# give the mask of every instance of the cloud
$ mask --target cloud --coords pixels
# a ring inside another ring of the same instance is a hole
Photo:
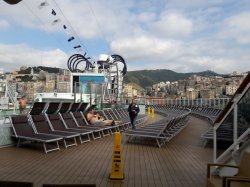
[[[169,59],[170,58],[173,58],[178,56],[179,55],[180,43],[179,41],[171,40],[160,40],[162,39],[156,37],[152,37],[144,35],[145,36],[138,36],[134,37],[117,39],[111,43],[111,51],[122,54],[130,60],[139,60],[148,59],[153,60],[155,57],[164,59],[167,55]]]
[[[250,12],[245,12],[238,14],[225,19],[223,22],[221,27],[221,31],[219,33],[219,37],[225,39],[233,39],[239,43],[240,44],[250,44],[250,24],[249,22]]]
[[[222,4],[224,1],[225,0],[212,0],[208,1],[200,0],[187,0],[189,1],[181,0],[169,0],[168,2],[169,6],[179,8],[197,8],[197,7],[199,8],[211,6],[218,5]],[[231,0],[226,0],[229,1]]]
[[[219,42],[221,41],[214,41],[210,39],[188,42],[184,42],[180,40],[162,40],[158,38],[147,36],[145,36],[119,39],[111,43],[111,48],[114,53],[123,54],[129,70],[144,69],[170,69],[179,72],[197,72],[207,70],[212,70],[219,73],[230,73],[235,70],[245,71],[245,67],[247,67],[250,60],[250,54],[247,53],[247,50],[238,49],[232,46],[227,46]]]
[[[153,32],[158,34],[162,37],[186,37],[191,35],[192,34],[193,26],[192,20],[191,20],[187,18],[183,15],[179,13],[175,13],[163,12],[161,15],[159,20],[152,24],[152,30]]]
[[[0,45],[0,59],[1,67],[4,67],[5,72],[6,71],[11,71],[15,69],[17,69],[21,66],[26,66],[30,67],[37,66],[46,66],[51,67],[66,68],[66,65],[68,57],[64,52],[59,49],[56,49],[44,51],[34,49],[24,44],[11,45],[1,44]]]
[[[0,29],[8,28],[9,27],[9,23],[5,20],[0,20]]]
[[[97,39],[110,40],[110,38],[117,35],[121,35],[128,32],[133,26],[133,20],[127,18],[133,17],[128,10],[133,5],[132,1],[113,0],[105,1],[76,1],[66,0],[64,1],[57,1],[60,8],[69,22],[69,26],[70,24],[82,39],[92,39],[96,40]],[[141,20],[143,19],[143,15],[141,15]],[[146,14],[144,17],[148,17]]]

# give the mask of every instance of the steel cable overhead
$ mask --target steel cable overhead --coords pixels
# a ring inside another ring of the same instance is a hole
[[[36,11],[35,13],[35,10],[30,7],[30,6],[27,2],[23,1],[22,0],[23,5],[34,15],[34,17],[38,19],[40,23],[45,24],[47,24],[47,22],[46,22],[43,20],[42,20],[40,16],[39,17]],[[54,34],[50,37],[57,41],[60,46],[64,48],[67,48],[65,44]],[[41,6],[49,6],[49,3],[46,1],[45,1],[41,3],[40,4],[38,7],[40,10],[41,8]],[[56,24],[60,21],[57,19],[53,21],[52,23],[53,24],[51,25]]]
[[[81,49],[83,47],[85,51],[86,51],[90,57],[89,58],[89,62],[92,62],[93,64],[94,60],[93,57],[90,55],[89,54],[89,53],[86,47],[81,40],[79,36],[72,26],[70,22],[66,17],[61,9],[55,0],[49,0],[54,2],[54,4],[64,19],[64,24],[63,26],[64,30],[68,30],[71,29],[71,35],[72,35],[68,40],[67,38],[68,42],[71,42],[73,40],[78,40],[78,45],[76,45],[75,44],[74,49]],[[86,53],[83,55],[86,56]]]

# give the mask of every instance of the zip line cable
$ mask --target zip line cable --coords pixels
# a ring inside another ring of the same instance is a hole
[[[22,2],[26,8],[27,9],[32,13],[34,17],[38,19],[39,21],[40,22],[44,24],[48,24],[46,23],[32,10],[33,9],[29,7],[31,6],[27,6],[29,5],[24,1],[22,1]],[[67,46],[66,46],[53,34],[54,39],[56,39],[59,44],[64,48],[67,48]],[[52,37],[51,35],[50,37]]]
[[[82,43],[82,45],[86,52],[84,55],[87,53],[88,53],[88,57],[89,55],[92,60],[94,63],[94,59],[89,52],[84,44],[81,40],[79,36],[76,32],[74,28],[72,26],[68,19],[66,17],[61,9],[55,0],[50,0],[53,2],[54,2],[55,5],[62,15],[66,21],[69,26],[73,32],[73,35],[74,33],[76,37],[79,41],[81,45]],[[79,45],[77,46],[73,47],[76,49],[80,47]]]
[[[89,53],[85,45],[83,45],[83,43],[78,35],[70,23],[67,19],[58,5],[55,1],[53,1],[55,5],[62,15],[64,19],[63,21],[60,18],[56,12],[54,7],[50,6],[52,5],[52,3],[45,0],[44,2],[40,3],[41,4],[37,7],[41,10],[42,8],[49,7],[47,12],[48,12],[49,16],[51,14],[56,17],[52,23],[49,23],[45,21],[33,10],[35,8],[31,8],[25,1],[22,1],[24,6],[28,9],[37,20],[43,24],[47,25],[52,24],[52,26],[59,24],[61,24],[61,22],[63,22],[61,27],[62,29],[67,30],[71,33],[68,33],[74,35],[67,39],[64,40],[70,42],[75,39],[80,43],[76,43],[75,46],[72,46],[72,49],[76,50],[80,49],[82,52],[82,48],[81,50],[82,46],[86,52],[84,52],[83,56],[87,55],[87,52],[89,56]],[[55,40],[59,43],[59,45],[65,49],[68,49],[69,47],[70,46],[66,46],[53,32],[53,36]],[[86,58],[89,62],[90,58],[94,63],[94,61],[93,57],[86,57]],[[64,31],[66,34],[67,35],[67,31]],[[64,20],[66,20],[66,24],[64,21]]]

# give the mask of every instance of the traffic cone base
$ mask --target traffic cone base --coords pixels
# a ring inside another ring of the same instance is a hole
[[[125,177],[123,174],[122,178],[112,176],[111,178],[111,174],[109,177],[109,181],[112,182],[122,183],[125,182]]]

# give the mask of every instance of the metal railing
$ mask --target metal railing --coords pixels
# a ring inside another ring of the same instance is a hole
[[[220,163],[228,158],[232,157],[232,152],[237,151],[240,147],[245,142],[249,139],[250,127],[250,115],[249,117],[250,109],[250,72],[236,92],[234,96],[228,104],[220,114],[216,120],[213,127],[214,135],[213,142],[214,140],[214,163]]]
[[[152,98],[144,97],[135,97],[137,104],[154,105],[166,105],[185,106],[193,106],[206,107],[213,108],[222,109],[227,105],[231,98],[219,98],[209,99],[205,98],[195,99],[170,99],[160,98],[156,98],[150,97]],[[121,97],[120,100],[122,103],[123,104],[129,104],[132,99],[132,97]]]

